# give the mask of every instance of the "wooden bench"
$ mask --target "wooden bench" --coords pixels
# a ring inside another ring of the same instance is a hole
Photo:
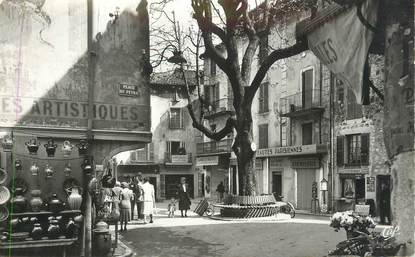
[[[62,247],[62,257],[66,257],[66,248],[74,243],[79,239],[75,238],[72,238],[70,239],[56,239],[50,240],[52,239],[42,240],[36,240],[11,242],[11,243],[7,242],[0,244],[0,250],[15,249],[39,248],[44,247]]]

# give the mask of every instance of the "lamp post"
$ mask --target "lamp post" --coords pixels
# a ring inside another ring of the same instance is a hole
[[[321,207],[321,212],[326,213],[327,211],[326,199],[325,195],[327,190],[328,190],[328,179],[327,181],[324,177],[320,182],[320,190],[322,191],[323,203]]]

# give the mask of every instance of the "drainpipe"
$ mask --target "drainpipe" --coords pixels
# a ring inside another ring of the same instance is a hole
[[[334,98],[334,77],[332,72],[330,72],[330,88],[329,117],[329,131],[330,135],[329,139],[329,146],[330,150],[329,161],[328,180],[330,184],[328,194],[328,209],[334,212],[334,192],[335,188],[334,179],[334,144],[333,146],[334,138],[334,108],[333,104]]]

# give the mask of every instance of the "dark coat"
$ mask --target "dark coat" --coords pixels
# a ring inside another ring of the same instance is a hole
[[[189,196],[189,185],[187,184],[185,184],[186,192],[184,192],[182,185],[183,184],[179,184],[178,187],[178,192],[177,192],[179,203],[179,210],[189,210],[190,208],[191,202]]]

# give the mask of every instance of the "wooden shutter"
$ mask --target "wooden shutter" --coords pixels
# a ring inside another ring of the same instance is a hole
[[[258,101],[259,107],[259,113],[262,113],[263,112],[263,108],[264,96],[263,87],[261,83],[260,88]]]
[[[269,110],[269,106],[268,91],[269,83],[264,83],[263,86],[264,90],[263,97],[263,104],[264,106],[263,111],[266,112]]]
[[[166,152],[170,154],[171,152],[171,141],[166,141]]]
[[[366,134],[361,134],[361,165],[369,165],[369,152],[370,138],[370,134],[368,133],[364,133]]]
[[[259,148],[267,148],[268,146],[268,124],[262,124],[258,126],[259,138]]]
[[[136,151],[131,151],[130,154],[130,161],[135,161],[136,159]]]
[[[267,112],[269,107],[268,91],[268,87],[269,83],[262,83],[260,86],[259,99],[258,97],[259,107],[259,113]]]
[[[352,90],[348,88],[347,91],[347,118],[348,120],[353,119],[361,118],[363,116],[362,109],[362,105],[358,104],[357,103],[356,98]]]
[[[344,165],[344,141],[345,137],[343,136],[338,136],[337,139],[337,165]]]

